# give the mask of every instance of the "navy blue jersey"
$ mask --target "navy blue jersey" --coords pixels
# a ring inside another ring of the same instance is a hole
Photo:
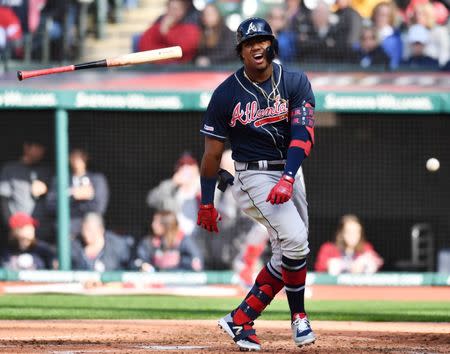
[[[215,89],[204,117],[201,132],[210,137],[225,141],[228,137],[233,153],[232,158],[237,161],[245,162],[263,160],[277,160],[286,158],[291,138],[291,132],[290,117],[304,105],[315,107],[315,99],[309,80],[303,72],[293,72],[287,71],[279,64],[273,63],[273,76],[261,84],[252,83],[245,74],[243,67],[230,76]],[[265,90],[265,95],[261,90]]]

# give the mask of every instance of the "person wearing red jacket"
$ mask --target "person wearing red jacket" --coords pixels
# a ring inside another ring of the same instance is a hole
[[[332,275],[337,275],[343,273],[375,273],[383,264],[383,260],[374,249],[372,245],[366,241],[364,229],[358,217],[354,215],[344,215],[340,220],[336,233],[335,242],[327,242],[322,245],[319,250],[314,269],[318,272],[327,272]]]
[[[11,41],[20,40],[23,34],[22,29],[19,18],[17,16],[11,8],[4,6],[0,6],[0,48],[5,46],[7,41]]]
[[[190,7],[189,1],[183,0],[168,0],[166,13],[159,18],[155,23],[146,30],[140,38],[138,44],[138,51],[150,50],[174,46],[178,45],[182,48],[183,54],[182,58],[170,61],[173,62],[186,63],[191,62],[196,55],[200,43],[201,35],[200,27],[195,23],[188,21],[187,17]],[[164,61],[166,64],[168,61]]]

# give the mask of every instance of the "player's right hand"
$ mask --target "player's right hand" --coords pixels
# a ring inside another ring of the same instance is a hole
[[[210,232],[218,232],[218,227],[217,222],[221,220],[221,216],[215,208],[213,204],[201,204],[198,213],[197,225],[198,225]]]

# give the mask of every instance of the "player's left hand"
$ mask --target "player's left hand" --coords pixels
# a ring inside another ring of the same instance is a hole
[[[292,197],[293,189],[294,178],[286,175],[283,175],[278,182],[272,189],[267,197],[266,202],[270,202],[272,204],[281,204],[286,202]]]

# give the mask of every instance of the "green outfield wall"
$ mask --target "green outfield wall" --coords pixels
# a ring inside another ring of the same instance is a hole
[[[160,92],[134,91],[111,92],[105,91],[46,91],[31,89],[0,89],[0,108],[7,109],[55,109],[60,108],[70,110],[140,110],[146,111],[150,110],[177,111],[205,111],[211,96],[211,91],[195,92],[174,91]],[[316,109],[323,112],[351,112],[384,113],[410,113],[414,114],[427,113],[450,113],[450,93],[435,92],[419,93],[382,93],[374,92],[362,93],[357,91],[345,92],[319,92],[316,95],[317,104]]]
[[[0,281],[12,281],[54,283],[95,282],[112,283],[110,282],[133,283],[141,286],[148,285],[162,286],[179,285],[235,284],[238,279],[234,279],[234,273],[229,271],[187,272],[159,272],[153,273],[131,272],[98,272],[76,271],[12,271],[0,268]],[[364,275],[345,274],[334,276],[322,273],[308,272],[306,285],[337,285],[360,286],[450,286],[450,275],[435,273],[402,273],[388,272]]]

